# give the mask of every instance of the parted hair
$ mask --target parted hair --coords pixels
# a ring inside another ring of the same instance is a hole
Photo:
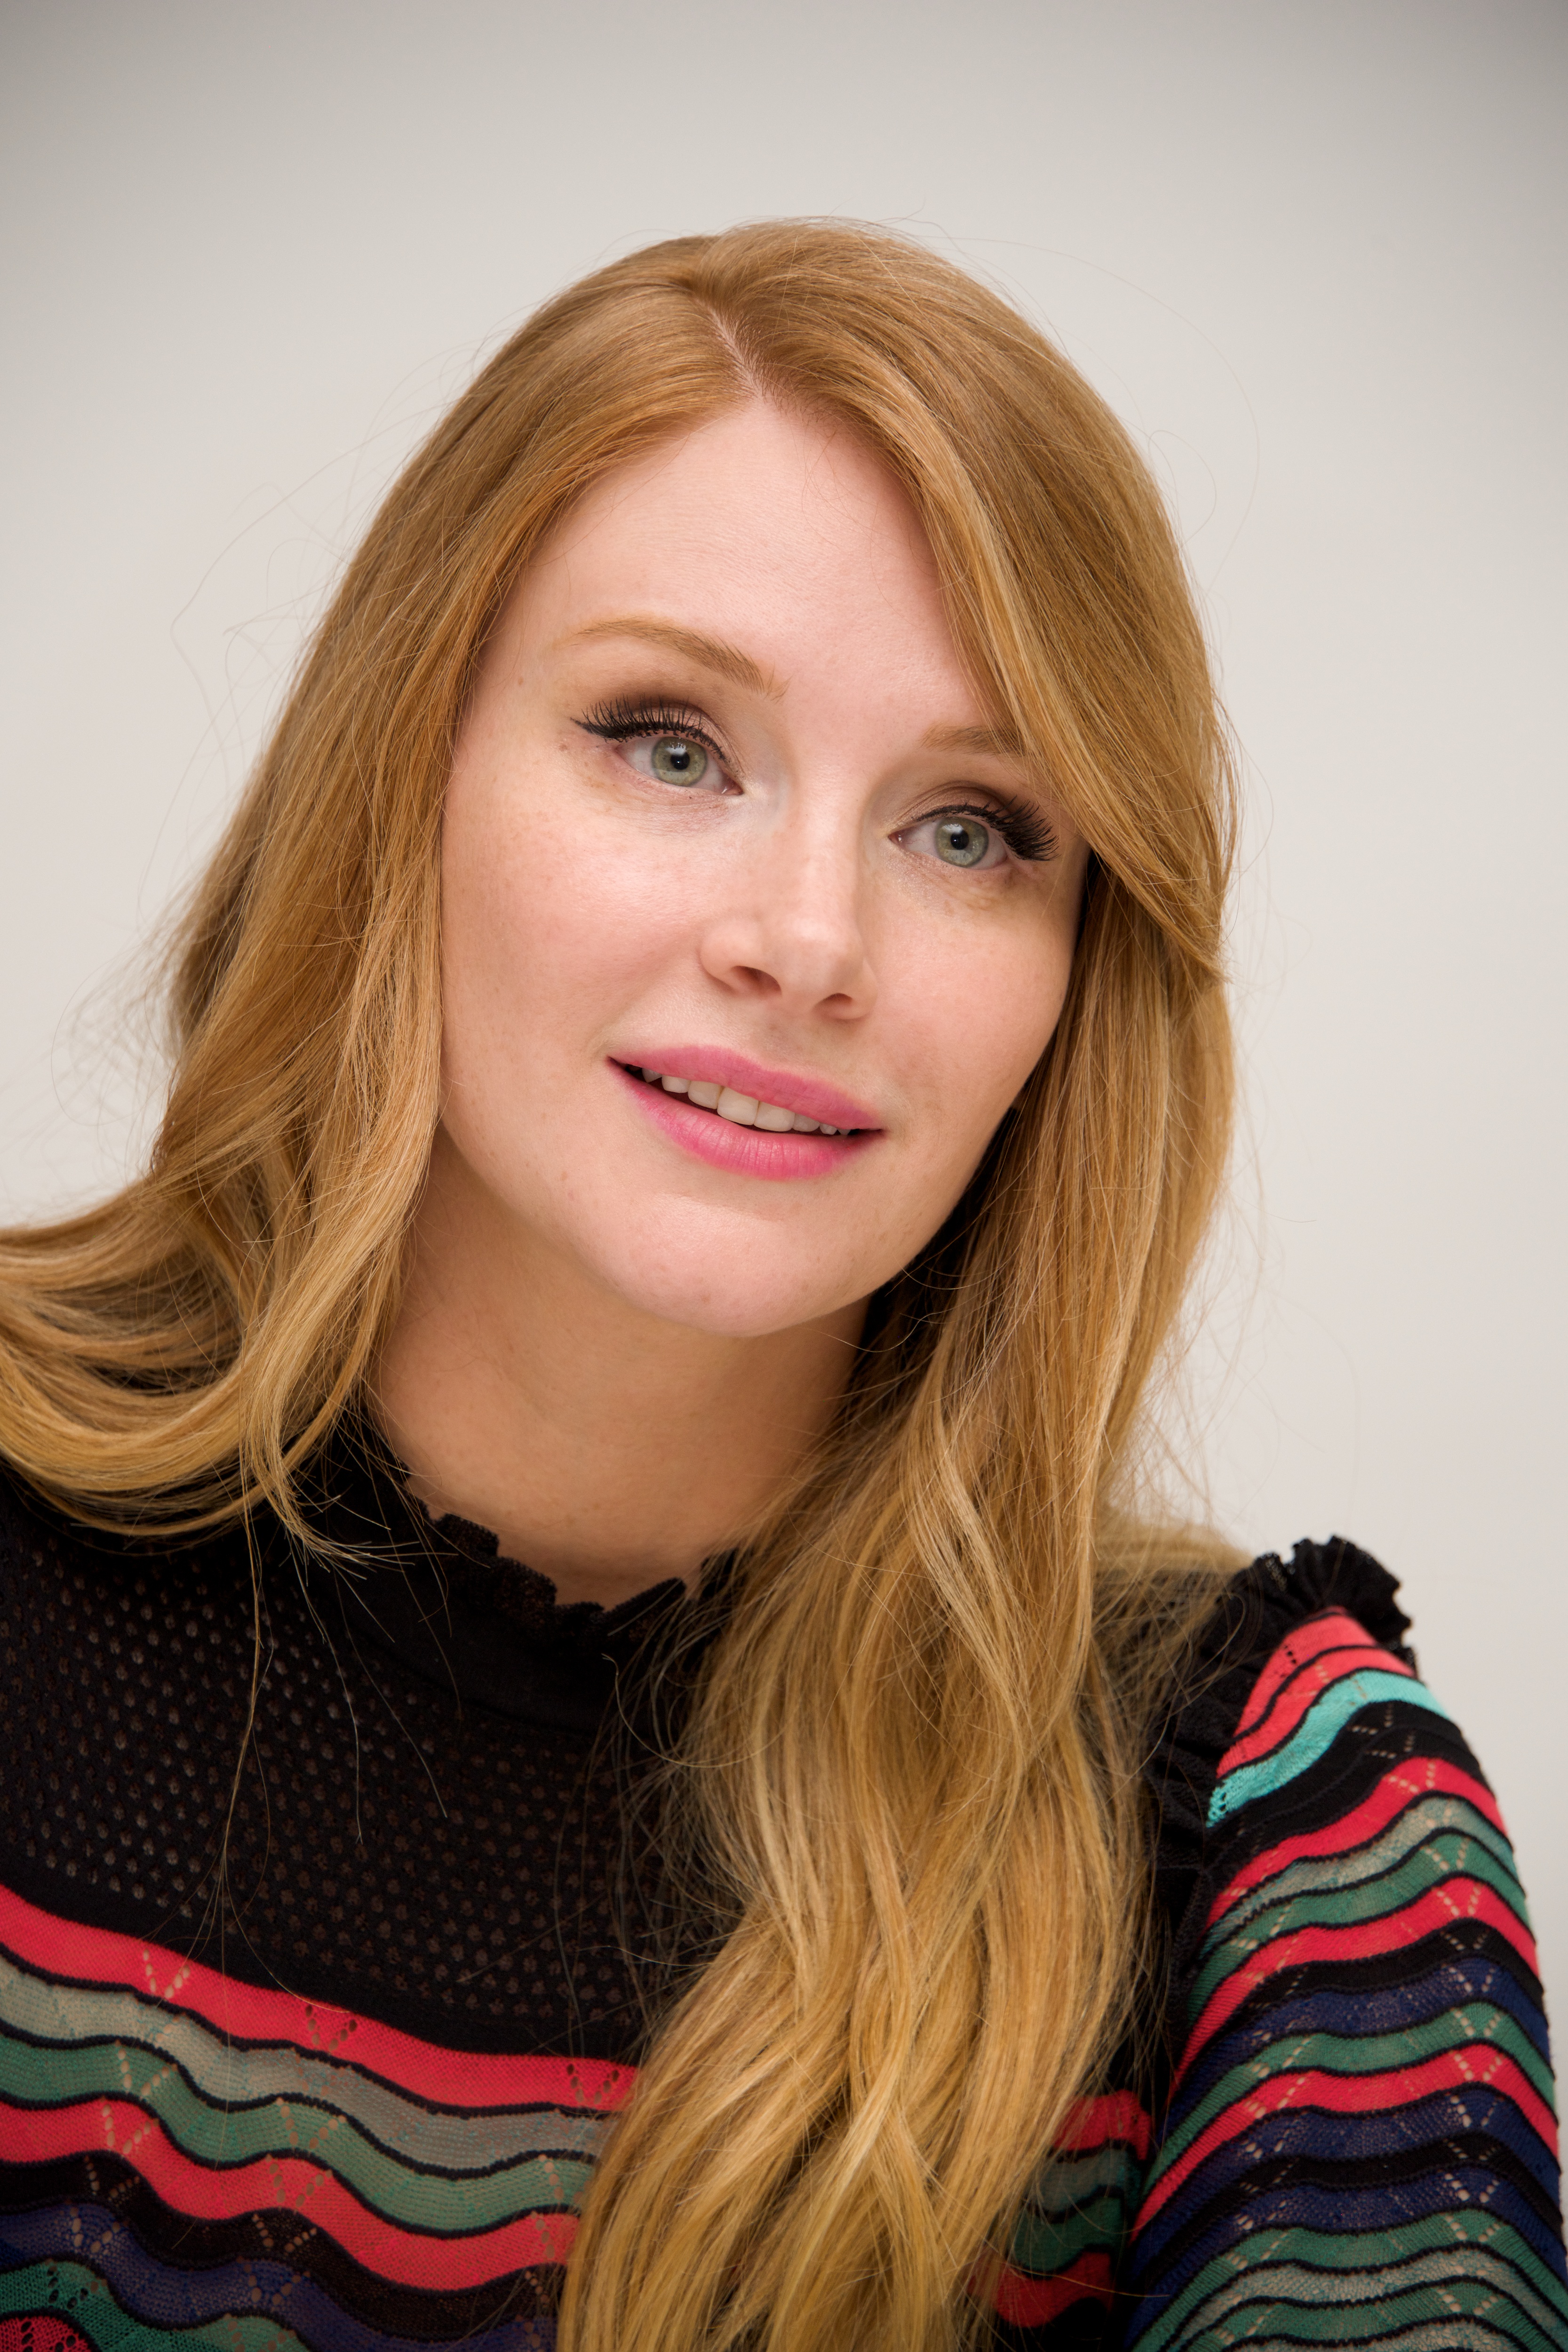
[[[1139,1512],[1135,1483],[1152,1383],[1167,1354],[1226,1161],[1233,1087],[1222,935],[1233,835],[1233,776],[1201,627],[1169,517],[1128,435],[1057,349],[994,292],[910,240],[853,224],[782,221],[667,242],[609,265],[547,303],[482,370],[396,481],[346,571],[225,838],[184,912],[170,969],[172,1083],[147,1172],[84,1214],[0,1235],[0,1453],[80,1517],[184,1528],[271,1510],[309,1541],[300,1476],[336,1423],[374,1406],[376,1360],[395,1315],[440,1103],[440,847],[444,787],[479,656],[508,593],[549,531],[605,472],[738,403],[756,398],[837,419],[902,483],[930,537],[954,636],[984,703],[1017,736],[1091,845],[1090,881],[1065,1008],[1053,1040],[947,1229],[884,1297],[838,1426],[741,1549],[726,1623],[703,1664],[668,1769],[668,1834],[701,1858],[720,1928],[711,1955],[656,2021],[635,2094],[608,2137],[568,2265],[560,2316],[563,2352],[939,2352],[984,2335],[985,2289],[1032,2176],[1126,2027],[1147,1965],[1149,1863],[1138,1771],[1161,1679],[1232,1553]]]

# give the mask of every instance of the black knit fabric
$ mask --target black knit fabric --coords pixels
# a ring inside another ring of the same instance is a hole
[[[609,1612],[590,1603],[560,1608],[547,1580],[499,1558],[494,1538],[451,1518],[434,1525],[373,1452],[342,1445],[320,1470],[316,1521],[330,1542],[353,1545],[363,1565],[353,1571],[300,1557],[273,1523],[159,1549],[67,1526],[7,1484],[0,1526],[0,1642],[7,1668],[0,1691],[0,1837],[19,1894],[89,1924],[125,1926],[245,1979],[351,2005],[451,2046],[626,2059],[639,2042],[653,1977],[672,1960],[660,1934],[656,1858],[627,1847],[626,1774],[637,1772],[644,1687],[637,1667],[679,1605],[680,1587],[667,1583]],[[257,1641],[252,1564],[262,1601]],[[255,1732],[244,1737],[255,1684]]]
[[[724,1601],[721,1569],[696,1606],[668,1583],[614,1611],[568,1607],[479,1529],[422,1512],[383,1449],[361,1434],[328,1451],[308,1502],[317,1543],[300,1553],[269,1520],[184,1546],[90,1535],[0,1478],[0,2352],[171,2352],[216,2338],[241,2352],[549,2352],[559,2281],[595,2167],[628,2095],[650,2024],[710,1937],[666,1900],[657,1832],[658,1757]],[[1568,2346],[1549,2049],[1525,1906],[1495,1802],[1452,1719],[1414,1675],[1392,1578],[1339,1540],[1258,1561],[1231,1583],[1197,1644],[1148,1762],[1154,1897],[1167,1937],[1169,1990],[1040,2160],[995,2288],[994,2342],[1024,2352],[1211,2352],[1222,2343]]]

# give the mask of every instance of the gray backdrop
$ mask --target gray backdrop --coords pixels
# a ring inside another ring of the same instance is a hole
[[[1236,943],[1247,1100],[1236,1214],[1215,1261],[1192,1386],[1215,1508],[1248,1541],[1351,1531],[1404,1577],[1428,1676],[1473,1736],[1514,1826],[1560,2021],[1568,2011],[1562,1546],[1564,761],[1564,205],[1568,8],[1524,0],[309,0],[247,8],[187,0],[11,5],[0,34],[5,365],[0,992],[0,1213],[24,1213],[112,1181],[147,1124],[130,1066],[110,1052],[130,950],[214,835],[326,583],[400,458],[485,352],[542,297],[599,259],[658,236],[770,213],[835,212],[902,223],[990,274],[1055,332],[1142,440],[1178,512],[1247,759],[1250,816]]]

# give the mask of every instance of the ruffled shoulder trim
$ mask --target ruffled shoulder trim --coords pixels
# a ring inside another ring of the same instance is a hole
[[[1231,1745],[1258,1677],[1282,1642],[1308,1621],[1331,1609],[1343,1611],[1410,1669],[1415,1657],[1405,1640],[1411,1622],[1396,1602],[1397,1582],[1374,1559],[1341,1537],[1324,1542],[1300,1541],[1286,1563],[1276,1554],[1265,1554],[1235,1578],[1190,1651],[1174,1702],[1152,1745],[1144,1776],[1155,1810],[1154,1888],[1157,1908],[1169,1934],[1169,2024],[1173,2048],[1180,2042],[1185,1981],[1218,1890],[1215,1865],[1225,1837],[1207,1822],[1220,1763]]]

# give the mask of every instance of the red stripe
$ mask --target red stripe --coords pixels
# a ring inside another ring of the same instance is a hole
[[[1551,2111],[1513,2060],[1489,2044],[1471,2043],[1403,2068],[1363,2075],[1348,2075],[1315,2069],[1279,2074],[1232,2104],[1209,2125],[1147,2194],[1140,2212],[1140,2226],[1159,2209],[1214,2149],[1288,2110],[1309,2110],[1334,2115],[1385,2114],[1440,2093],[1458,2094],[1482,2088],[1505,2096],[1520,2110],[1548,2148],[1556,2151],[1556,2126]]]
[[[0,1886],[0,1943],[37,1974],[98,1988],[127,1989],[178,2012],[195,2015],[225,2037],[243,2042],[289,2046],[346,2063],[426,2102],[468,2113],[544,2105],[604,2113],[618,2110],[630,2094],[637,2070],[601,2062],[526,2055],[498,2056],[449,2050],[352,2012],[284,1992],[250,1987],[165,1948],[126,1935],[61,1920]]]
[[[88,2341],[78,2329],[54,2313],[17,2315],[0,2320],[0,2352],[89,2352]]]
[[[1035,2278],[1007,2264],[997,2280],[994,2299],[997,2314],[1005,2324],[1036,2327],[1054,2318],[1072,2303],[1089,2297],[1109,2305],[1114,2294],[1114,2280],[1110,2255],[1105,2251],[1094,2251],[1079,2257],[1066,2269],[1045,2278]]]
[[[1223,1780],[1233,1769],[1265,1757],[1282,1745],[1315,1703],[1340,1680],[1358,1672],[1378,1671],[1414,1680],[1410,1668],[1391,1653],[1370,1642],[1352,1619],[1342,1617],[1339,1642],[1308,1659],[1292,1654],[1293,1638],[1281,1645],[1270,1665],[1284,1656],[1289,1680],[1281,1676],[1273,1704],[1258,1716],[1249,1707],[1254,1727],[1238,1735],[1219,1763],[1217,1777]]]
[[[1368,1798],[1349,1813],[1321,1830],[1296,1836],[1264,1851],[1230,1880],[1215,1903],[1208,1924],[1212,1926],[1244,1895],[1299,1860],[1345,1853],[1371,1842],[1401,1811],[1426,1796],[1436,1793],[1464,1799],[1506,1836],[1506,1831],[1495,1800],[1482,1781],[1446,1760],[1434,1758],[1416,1758],[1387,1773]]]
[[[1373,1645],[1364,1627],[1344,1611],[1330,1610],[1310,1619],[1287,1636],[1270,1655],[1251,1689],[1234,1735],[1240,1738],[1259,1724],[1281,1687],[1302,1665],[1328,1650],[1348,1646],[1365,1648]]]
[[[1539,1975],[1534,1943],[1525,1924],[1488,1885],[1457,1873],[1400,1909],[1343,1928],[1312,1926],[1274,1938],[1228,1975],[1214,1992],[1191,2033],[1184,2053],[1181,2074],[1184,2075],[1205,2045],[1258,1986],[1280,1971],[1301,1965],[1365,1958],[1416,1942],[1426,1935],[1465,1920],[1477,1920],[1500,1933]]]
[[[173,2144],[161,2126],[131,2102],[102,2099],[49,2110],[20,2109],[0,2101],[0,2143],[15,2162],[40,2162],[101,2149],[129,2159],[160,2196],[178,2211],[203,2221],[230,2220],[259,2210],[283,2210],[323,2231],[364,2267],[395,2284],[438,2292],[478,2286],[535,2264],[563,2262],[579,2225],[574,2214],[529,2213],[492,2229],[459,2237],[439,2237],[409,2231],[373,2212],[327,2170],[299,2157],[268,2157],[224,2169],[196,2163]]]
[[[1127,2143],[1140,2158],[1147,2160],[1151,2141],[1151,2117],[1131,2092],[1123,2091],[1079,2102],[1070,2110],[1054,2147],[1058,2156],[1092,2151],[1111,2143]]]

